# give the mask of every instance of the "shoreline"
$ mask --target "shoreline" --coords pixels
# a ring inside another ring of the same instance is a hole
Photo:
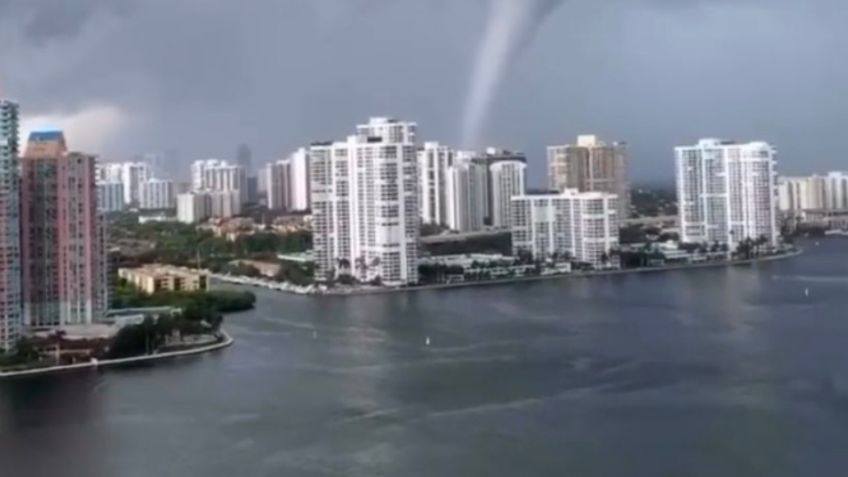
[[[585,272],[559,275],[520,277],[446,284],[422,285],[398,288],[372,288],[337,290],[331,290],[320,292],[301,292],[285,287],[280,287],[270,284],[266,285],[261,283],[243,283],[241,277],[218,276],[214,277],[226,283],[249,287],[261,288],[279,292],[312,297],[344,297],[391,294],[400,293],[412,293],[425,291],[459,289],[466,288],[495,286],[531,282],[573,279],[588,279],[597,277],[670,272],[702,269],[736,267],[789,259],[800,255],[805,251],[799,248],[790,252],[774,255],[741,260],[641,268]]]
[[[416,286],[392,289],[359,290],[346,292],[331,292],[318,295],[334,297],[359,296],[398,293],[411,293],[415,292],[505,285],[518,283],[574,279],[588,279],[607,276],[615,276],[633,274],[659,273],[700,269],[735,267],[784,260],[796,257],[803,253],[803,249],[798,249],[788,253],[742,260],[657,267],[586,272],[561,275],[522,277],[514,277],[505,279],[449,284],[440,284]]]
[[[201,347],[178,351],[163,353],[159,354],[90,362],[48,367],[17,371],[4,372],[0,371],[0,379],[68,372],[89,369],[117,367],[122,365],[152,362],[176,359],[183,357],[192,356],[214,352],[227,348],[234,344],[234,339],[224,331],[220,331],[223,341]]]

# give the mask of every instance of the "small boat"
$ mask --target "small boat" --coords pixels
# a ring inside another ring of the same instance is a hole
[[[429,347],[431,344],[431,340],[429,336],[428,336],[425,341],[425,346]]]
[[[807,288],[805,290],[805,296],[808,297],[810,296],[810,290],[811,289]]]

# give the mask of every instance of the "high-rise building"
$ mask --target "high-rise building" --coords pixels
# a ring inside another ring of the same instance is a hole
[[[16,103],[0,99],[0,289],[0,350],[9,351],[15,349],[23,324],[23,305],[20,225],[21,221],[20,212],[21,202],[19,165],[19,109]]]
[[[142,210],[150,210],[173,209],[175,206],[175,198],[173,182],[169,180],[155,179],[152,178],[145,181],[140,184],[139,202],[139,208]]]
[[[124,210],[125,206],[124,199],[124,187],[122,182],[118,181],[102,181],[98,180],[96,183],[97,191],[97,198],[98,208],[101,212],[106,213],[118,212]]]
[[[472,232],[482,230],[485,225],[488,179],[486,166],[472,160],[464,159],[457,159],[447,172],[446,193],[447,225],[450,229],[459,232]]]
[[[211,159],[207,160],[196,161],[192,166],[192,186],[194,191],[215,191],[226,192],[235,191],[239,193],[240,201],[242,204],[247,203],[247,177],[244,168],[240,166],[231,164],[225,161]]]
[[[620,142],[608,143],[593,135],[578,136],[576,145],[553,146],[548,148],[548,163],[549,189],[556,191],[563,191],[569,189],[575,189],[581,192],[605,192],[619,196],[619,216],[623,221],[629,217],[630,203],[630,192],[627,145]]]
[[[136,206],[140,204],[141,184],[151,178],[150,168],[145,162],[126,162],[120,164],[121,170],[121,181],[124,185],[125,203],[128,205]]]
[[[815,175],[807,177],[778,177],[778,206],[780,211],[785,212],[798,212],[806,210],[810,210],[823,209],[825,202],[825,178]]]
[[[472,160],[486,167],[487,181],[487,186],[485,190],[485,224],[501,227],[507,227],[511,217],[509,211],[512,196],[524,194],[526,185],[526,167],[527,161],[526,156],[520,153],[490,147],[482,154],[466,151],[457,151],[456,156],[457,161]],[[503,172],[518,173],[512,179],[504,182],[504,177],[495,177],[496,170],[499,174]],[[497,194],[498,206],[495,202]]]
[[[215,218],[223,218],[223,219],[235,217],[242,213],[242,206],[241,197],[238,191],[211,191],[207,193],[209,198],[211,216]]]
[[[138,206],[140,202],[141,184],[148,180],[152,177],[151,169],[147,162],[122,162],[104,163],[98,162],[96,166],[95,178],[97,182],[113,183],[120,182],[123,186],[123,201],[126,206]]]
[[[236,152],[236,165],[240,166],[244,170],[245,174],[249,177],[253,175],[252,159],[253,156],[251,148],[247,144],[243,143],[238,145]]]
[[[96,180],[103,182],[119,182],[123,184],[123,163],[108,163],[98,162],[96,166]],[[124,201],[123,195],[121,200]]]
[[[778,198],[779,210],[783,212],[796,212],[812,210],[848,210],[848,173],[842,172],[831,172],[825,175],[816,175],[801,177],[778,177]]]
[[[293,200],[292,195],[292,163],[290,159],[286,159],[271,163],[266,166],[264,173],[266,177],[267,190],[266,191],[266,200],[268,209],[278,211],[287,211],[292,209]]]
[[[448,170],[453,165],[455,153],[452,149],[436,142],[426,142],[423,147],[418,150],[418,158],[420,210],[422,222],[426,224],[441,225],[448,225]]]
[[[372,118],[369,123],[358,127],[357,134],[344,141],[332,143],[316,143],[310,148],[315,265],[316,281],[330,281],[346,273],[363,282],[379,281],[388,286],[412,284],[418,282],[418,253],[419,229],[416,124],[386,118]]]
[[[207,219],[211,216],[211,198],[209,193],[205,192],[190,192],[177,195],[177,217],[179,222],[190,224],[201,222]]]
[[[22,255],[24,295],[24,314],[26,324],[35,328],[80,324],[90,324],[102,318],[108,305],[108,286],[104,223],[98,211],[95,178],[95,156],[68,151],[63,133],[56,131],[32,133],[22,160]]]
[[[489,201],[491,205],[491,224],[496,227],[510,228],[512,224],[512,198],[526,193],[526,175],[527,163],[520,160],[503,158],[505,159],[493,161],[489,167],[490,182],[489,195]]]
[[[834,210],[848,210],[848,173],[844,172],[831,172],[826,176],[825,195],[825,209]]]
[[[311,191],[310,168],[310,161],[309,150],[306,148],[301,148],[294,152],[289,158],[291,166],[290,182],[291,198],[291,210],[303,212],[311,209]]]
[[[780,238],[777,225],[777,185],[775,151],[769,144],[762,142],[742,144],[714,139],[702,139],[696,146],[676,147],[676,165],[681,234],[681,241],[689,243],[715,243],[726,244],[732,249],[746,239],[755,240],[763,238],[772,246],[777,246]]]
[[[600,192],[581,192],[571,189],[567,189],[559,195],[524,195],[513,198],[512,242],[514,255],[530,254],[535,260],[563,259],[568,258],[600,268],[614,265],[610,254],[619,244],[618,199],[616,195]]]

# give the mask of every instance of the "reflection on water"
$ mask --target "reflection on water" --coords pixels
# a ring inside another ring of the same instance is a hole
[[[32,475],[61,475],[69,468],[81,475],[159,476],[304,475],[504,476],[523,475],[638,475],[739,476],[842,475],[848,430],[848,322],[845,318],[847,242],[828,241],[798,259],[746,267],[557,281],[488,288],[382,296],[318,299],[261,292],[257,311],[229,318],[228,325],[238,344],[226,352],[151,368],[14,381],[0,384],[0,463],[38,471]]]

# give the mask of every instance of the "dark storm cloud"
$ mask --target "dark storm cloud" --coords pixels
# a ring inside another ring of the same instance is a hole
[[[472,63],[486,25],[486,0],[15,0],[0,0],[0,83],[3,93],[16,97],[27,114],[72,113],[93,106],[119,107],[134,125],[113,139],[106,152],[114,154],[177,147],[186,159],[202,156],[229,156],[241,140],[253,144],[258,161],[269,160],[311,140],[343,136],[368,115],[389,114],[418,120],[426,137],[458,144]],[[848,69],[840,59],[848,37],[836,20],[845,17],[844,1],[830,0],[792,1],[788,0],[568,0],[545,3],[549,17],[521,54],[510,62],[483,129],[482,140],[529,151],[537,183],[542,173],[544,145],[572,140],[572,135],[592,131],[631,143],[635,177],[669,176],[670,147],[705,134],[767,139],[780,146],[786,168],[798,172],[840,166],[840,125],[846,121]]]
[[[12,19],[22,25],[24,33],[28,40],[38,44],[53,40],[60,40],[64,38],[71,38],[79,34],[93,16],[102,13],[114,14],[125,13],[128,5],[128,0],[72,0],[68,1],[56,0],[0,0],[0,18]]]

